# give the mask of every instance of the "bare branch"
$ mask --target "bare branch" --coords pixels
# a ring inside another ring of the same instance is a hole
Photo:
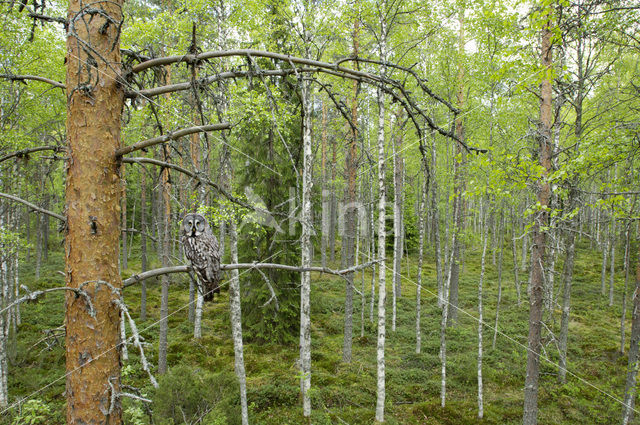
[[[127,91],[124,97],[131,98],[141,97],[148,98],[168,93],[192,89],[194,83],[190,82],[178,83],[147,89],[136,91]],[[226,79],[243,78],[252,77],[258,73],[253,70],[247,71],[228,71],[194,80],[197,86],[208,85]],[[279,70],[259,70],[260,76],[269,77],[287,76],[295,73],[293,69],[283,69]],[[320,72],[319,68],[299,68],[298,71],[307,73]]]
[[[64,148],[60,146],[39,146],[41,147],[27,148],[10,153],[0,158],[0,163],[14,157],[21,158],[26,157],[30,154],[35,152],[51,150],[55,152],[63,152]]]
[[[2,193],[0,191],[0,196],[14,201],[22,204],[37,212],[48,215],[57,219],[66,224],[66,218],[63,216],[54,212],[41,208],[36,205],[17,197],[13,195]]]
[[[33,12],[29,12],[28,15],[31,18],[42,21],[54,23],[58,23],[62,24],[66,27],[68,23],[66,19],[59,17],[54,17],[41,14]]]
[[[26,80],[31,80],[43,82],[47,83],[55,87],[60,88],[64,91],[66,88],[65,84],[51,79],[39,76],[29,75],[0,74],[0,78],[7,79],[11,81],[18,81],[22,82],[26,84]]]
[[[216,131],[230,129],[231,125],[227,122],[215,124],[205,125],[186,128],[174,132],[170,132],[164,135],[138,142],[132,145],[118,149],[115,154],[117,157],[151,146],[167,142],[195,133],[209,131]]]
[[[202,184],[206,184],[216,189],[221,194],[230,201],[236,204],[254,211],[260,211],[262,210],[246,203],[226,191],[216,183],[203,176],[202,173],[194,172],[187,169],[171,163],[150,158],[142,157],[125,157],[121,159],[125,163],[147,163],[163,167],[170,168],[196,179]]]
[[[225,264],[220,265],[220,270],[249,269],[275,269],[299,272],[317,272],[341,276],[367,268],[379,262],[381,260],[376,260],[341,270],[336,270],[324,267],[303,267],[274,263],[247,263]],[[178,266],[154,269],[133,276],[123,281],[123,287],[129,287],[143,280],[158,276],[175,273],[185,273],[192,270],[191,265]]]

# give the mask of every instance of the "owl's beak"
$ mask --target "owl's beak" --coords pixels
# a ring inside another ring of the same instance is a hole
[[[196,229],[197,228],[193,227],[191,229],[191,235],[194,236],[196,235]]]

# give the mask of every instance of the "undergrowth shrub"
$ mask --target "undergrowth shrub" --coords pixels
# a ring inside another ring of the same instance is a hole
[[[186,366],[178,366],[173,368],[159,380],[159,387],[155,392],[153,399],[154,421],[156,425],[199,424],[211,424],[215,423],[240,424],[239,389],[235,376],[228,372],[222,372],[215,374],[199,369]]]

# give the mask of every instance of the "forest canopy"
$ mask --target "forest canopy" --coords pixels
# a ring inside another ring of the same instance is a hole
[[[536,2],[371,0],[334,1],[62,1],[3,1],[0,39],[0,423],[216,424],[283,423],[524,423],[635,423],[640,355],[640,273],[638,155],[640,151],[640,5],[635,1],[553,0]]]

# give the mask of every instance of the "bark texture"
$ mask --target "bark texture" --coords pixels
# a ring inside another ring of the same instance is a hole
[[[120,127],[124,96],[121,85],[116,81],[120,72],[119,24],[122,20],[122,0],[116,0],[95,5],[101,12],[100,18],[89,14],[85,5],[78,0],[70,0],[68,12],[69,27],[67,41],[67,134],[69,143],[66,188],[67,216],[67,233],[65,240],[67,287],[82,288],[90,295],[93,307],[89,306],[84,298],[71,293],[66,296],[66,370],[67,424],[122,424],[120,401],[115,393],[120,391],[119,310],[114,301],[117,297],[109,286],[118,289],[123,285],[118,269],[120,225],[120,208],[121,184],[119,173],[120,168],[114,153],[120,146]]]
[[[541,208],[536,215],[533,227],[533,236],[531,257],[530,304],[527,365],[524,393],[524,404],[523,425],[537,425],[538,403],[538,392],[540,368],[541,332],[542,320],[545,253],[547,241],[547,230],[549,223],[549,214],[548,209],[551,193],[551,188],[547,176],[551,169],[551,137],[552,115],[552,78],[551,74],[552,66],[552,51],[551,12],[550,7],[545,12],[547,16],[547,21],[543,26],[541,33],[542,58],[541,63],[544,75],[541,85],[541,91],[540,120],[537,137],[539,144],[539,161],[543,171],[537,184],[537,199]]]

